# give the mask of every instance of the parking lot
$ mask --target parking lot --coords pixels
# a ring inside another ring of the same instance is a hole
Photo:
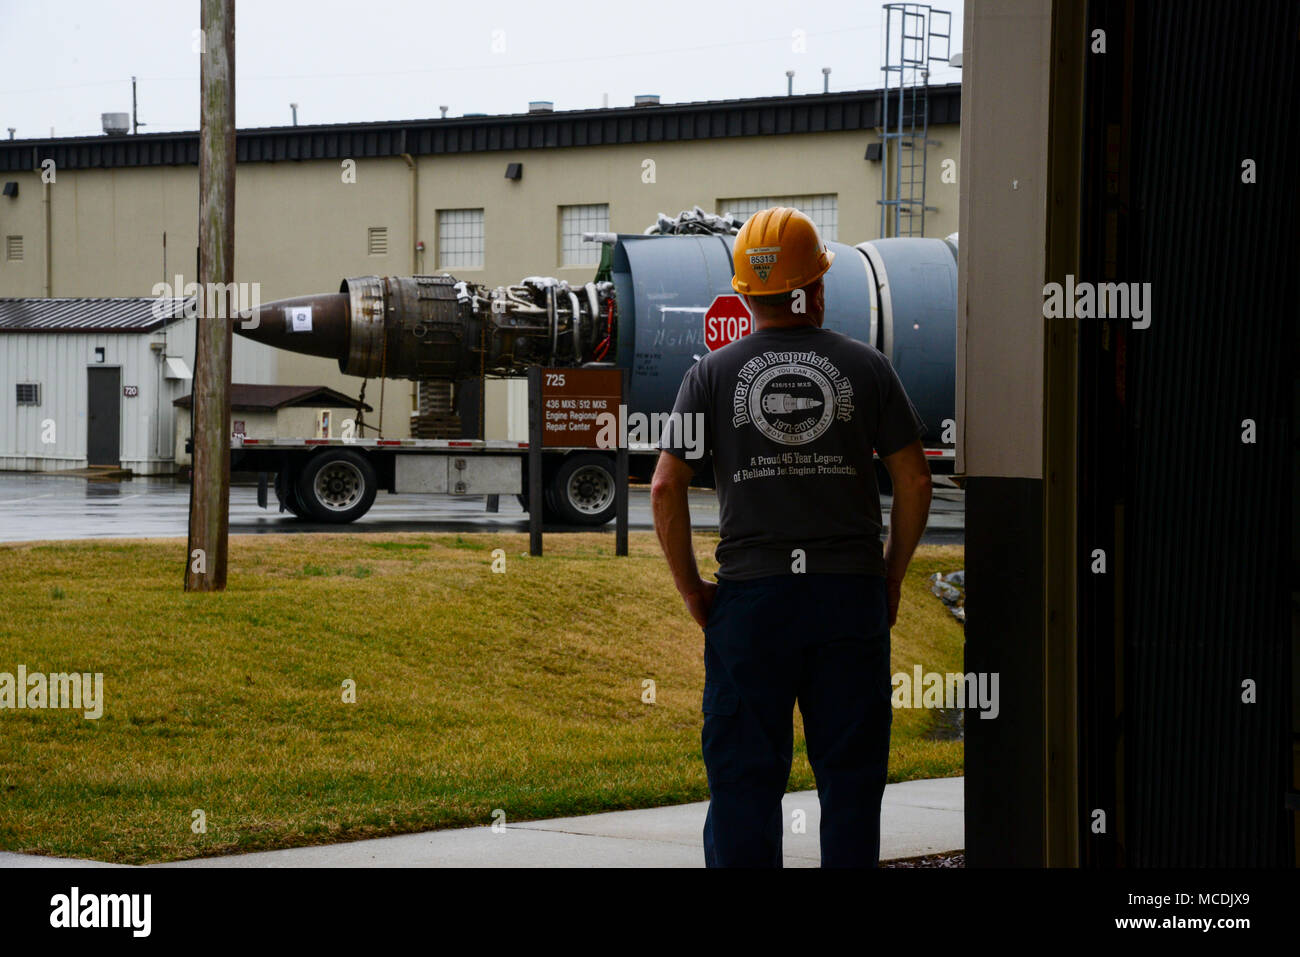
[[[20,541],[126,537],[180,537],[187,533],[189,485],[170,478],[136,478],[120,480],[93,480],[80,477],[22,473],[0,475],[0,541]],[[528,517],[513,496],[501,496],[498,513],[487,512],[483,498],[445,495],[392,495],[381,491],[370,512],[349,526],[303,522],[279,510],[272,490],[268,509],[258,508],[256,487],[239,485],[231,489],[230,530],[231,534],[439,531],[527,531]],[[964,540],[964,499],[961,490],[936,488],[927,532],[922,541],[927,544],[962,544]],[[715,495],[711,490],[691,490],[691,515],[696,530],[716,530],[718,513]],[[629,499],[629,525],[634,530],[653,529],[648,489],[634,486]],[[882,506],[887,521],[890,498],[882,496]],[[591,530],[548,526],[547,531]]]

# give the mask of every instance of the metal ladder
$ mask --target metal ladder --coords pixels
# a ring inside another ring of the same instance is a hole
[[[951,13],[920,3],[900,2],[884,4],[884,55],[882,68],[885,78],[878,129],[881,142],[881,213],[880,236],[924,236],[925,212],[938,210],[926,204],[927,147],[939,143],[928,139],[930,62],[938,60],[946,63],[950,56]],[[889,164],[893,161],[892,192]]]

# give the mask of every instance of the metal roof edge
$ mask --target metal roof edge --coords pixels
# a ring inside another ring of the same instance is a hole
[[[377,157],[554,148],[858,130],[874,128],[886,91],[877,89],[544,112],[239,129],[235,132],[238,162]],[[120,136],[94,136],[0,141],[0,172],[34,172],[45,159],[53,159],[59,169],[117,168],[139,166],[196,165],[198,153],[197,131],[173,131]],[[933,125],[956,124],[960,119],[960,83],[930,86],[931,101],[943,104]]]

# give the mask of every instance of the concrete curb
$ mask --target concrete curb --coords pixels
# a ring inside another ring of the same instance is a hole
[[[707,801],[684,805],[507,824],[503,831],[494,831],[491,826],[434,831],[352,842],[197,859],[152,866],[167,867],[651,867],[703,867],[702,830]],[[882,860],[893,860],[964,849],[964,777],[909,781],[887,786],[882,806]],[[787,832],[784,845],[786,867],[816,867],[819,863],[819,803],[814,790],[786,794],[783,805],[786,822],[794,822],[796,810],[805,813],[802,833]],[[105,867],[120,866],[98,862],[0,852],[0,867]]]

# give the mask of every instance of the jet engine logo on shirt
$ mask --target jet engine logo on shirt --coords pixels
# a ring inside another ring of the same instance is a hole
[[[733,427],[737,429],[750,422],[767,438],[784,445],[802,445],[816,440],[828,429],[836,417],[844,421],[851,421],[853,412],[853,392],[851,382],[828,359],[815,352],[769,352],[752,357],[740,370],[733,399]]]
[[[747,248],[745,252],[751,266],[762,282],[766,282],[781,250],[780,246]]]

